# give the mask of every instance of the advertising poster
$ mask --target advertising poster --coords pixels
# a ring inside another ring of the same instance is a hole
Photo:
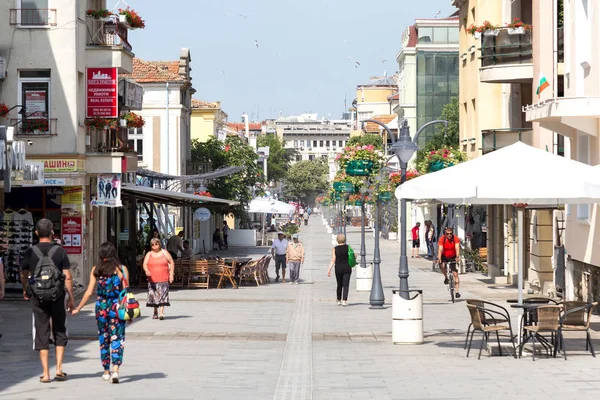
[[[86,69],[86,118],[118,118],[118,75],[117,68],[109,68],[91,67]]]
[[[92,202],[92,206],[117,207],[122,206],[121,199],[121,174],[103,174],[98,176],[97,180],[96,197]]]
[[[26,112],[29,117],[42,117],[46,115],[46,100],[47,92],[44,90],[36,90],[38,91],[30,90],[25,90]]]
[[[70,217],[62,216],[61,226],[63,248],[66,250],[67,254],[82,254],[82,217]]]

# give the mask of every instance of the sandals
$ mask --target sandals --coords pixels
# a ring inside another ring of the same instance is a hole
[[[159,317],[159,321],[160,319],[161,321],[165,319],[164,315],[162,313]]]
[[[158,319],[158,314],[153,314],[152,320],[153,319]]]
[[[50,379],[44,379],[44,378],[42,375],[39,379],[39,382],[42,383],[50,383],[53,381]]]
[[[57,381],[66,381],[67,379],[67,374],[63,372],[64,373],[58,374],[56,374],[55,379]]]

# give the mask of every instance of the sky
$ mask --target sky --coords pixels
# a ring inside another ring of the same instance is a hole
[[[356,85],[368,82],[371,76],[391,75],[399,69],[395,58],[401,46],[402,33],[417,18],[425,18],[446,17],[456,11],[449,0],[173,0],[165,2],[157,0],[129,0],[128,4],[145,20],[146,29],[130,31],[129,40],[137,57],[148,61],[178,60],[181,47],[191,48],[192,84],[196,91],[194,98],[212,102],[219,101],[230,122],[240,121],[241,114],[245,112],[254,121],[305,113],[318,113],[320,117],[341,118],[346,103],[349,107],[355,97]],[[124,8],[124,2],[120,0],[119,8]]]

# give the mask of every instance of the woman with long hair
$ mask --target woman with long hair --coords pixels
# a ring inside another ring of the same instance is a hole
[[[328,275],[330,278],[333,267],[335,266],[335,274],[337,282],[337,304],[346,307],[348,304],[347,300],[348,298],[349,287],[352,270],[348,261],[348,246],[346,243],[346,236],[340,233],[337,237],[337,243],[339,244],[332,249],[332,255],[328,271]]]
[[[151,247],[151,251],[146,254],[143,263],[143,268],[148,278],[148,288],[147,307],[154,307],[153,319],[157,319],[164,320],[164,306],[170,306],[169,297],[169,283],[172,283],[174,278],[174,262],[172,256],[162,248],[160,239],[154,238],[150,241]]]
[[[120,320],[118,316],[119,295],[128,285],[127,281],[129,274],[127,267],[121,264],[117,256],[117,252],[113,244],[106,242],[99,246],[99,260],[92,269],[88,287],[79,305],[71,314],[75,315],[82,309],[95,290],[97,295],[95,307],[95,313],[97,321],[101,363],[104,371],[101,379],[115,383],[119,383],[119,368],[122,364],[123,358],[125,334],[125,321]],[[110,372],[111,363],[114,371]]]

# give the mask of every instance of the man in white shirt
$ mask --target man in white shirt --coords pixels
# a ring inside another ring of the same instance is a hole
[[[272,256],[275,261],[276,277],[274,282],[278,282],[279,278],[279,271],[281,267],[282,273],[282,282],[285,283],[286,271],[286,255],[288,244],[288,242],[285,238],[284,233],[280,231],[278,234],[278,238],[274,240],[272,245],[271,252]]]
[[[183,253],[183,241],[182,239],[184,235],[184,230],[182,230],[176,235],[174,235],[168,240],[167,245],[167,250],[175,261],[178,257],[178,251],[182,251]]]

